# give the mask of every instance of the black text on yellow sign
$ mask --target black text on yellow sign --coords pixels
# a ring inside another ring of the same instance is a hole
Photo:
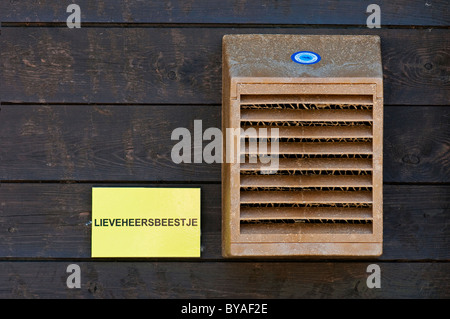
[[[92,197],[92,257],[200,257],[200,189],[196,188],[93,188]]]

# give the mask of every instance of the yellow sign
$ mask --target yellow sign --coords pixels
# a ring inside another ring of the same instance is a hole
[[[92,257],[200,257],[200,188],[92,188]]]

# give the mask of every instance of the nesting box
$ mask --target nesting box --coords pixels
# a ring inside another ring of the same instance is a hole
[[[379,36],[309,35],[226,35],[223,39],[223,131],[239,131],[240,135],[224,134],[222,174],[222,242],[224,256],[379,256],[382,252],[382,175],[383,81]],[[260,144],[265,146],[269,156],[262,156]]]

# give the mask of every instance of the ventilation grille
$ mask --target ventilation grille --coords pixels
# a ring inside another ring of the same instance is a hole
[[[243,159],[240,165],[240,213],[239,230],[241,235],[284,235],[281,241],[286,241],[290,236],[316,234],[337,235],[372,234],[373,228],[372,200],[373,136],[373,104],[365,96],[341,97],[338,104],[329,103],[331,98],[324,98],[325,103],[316,97],[315,103],[282,102],[293,98],[277,98],[277,103],[270,103],[270,97],[260,98],[241,97],[240,110],[240,124],[245,133],[241,138],[241,143],[245,144]],[[254,143],[266,142],[269,153],[273,142],[278,142],[278,168],[275,172],[267,161],[261,161],[257,149],[250,146]],[[272,128],[278,128],[278,138],[274,139],[270,134]],[[264,236],[258,236],[259,240],[265,241]],[[266,237],[268,241],[273,241],[273,237]],[[260,134],[252,135],[252,131]]]
[[[227,131],[224,139],[222,173],[222,251],[224,257],[293,256],[378,256],[382,254],[383,206],[382,180],[383,114],[383,70],[379,37],[366,35],[277,35],[245,34],[241,35],[225,35],[222,42],[222,128]],[[319,57],[314,64],[302,64],[293,58],[299,51],[313,52]]]

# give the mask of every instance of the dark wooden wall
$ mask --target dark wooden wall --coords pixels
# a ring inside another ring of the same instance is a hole
[[[381,6],[381,29],[366,28],[368,1],[298,1],[240,0],[160,1],[78,0],[82,14],[82,29],[69,29],[66,25],[68,1],[32,0],[0,0],[1,31],[0,45],[0,298],[7,298],[297,298],[450,298],[450,17],[448,0],[418,1],[373,1]],[[171,131],[178,127],[192,128],[194,119],[203,119],[203,127],[221,127],[221,40],[223,35],[237,33],[332,34],[376,34],[381,36],[385,95],[384,165],[384,253],[380,258],[327,260],[224,260],[221,256],[221,222],[220,164],[174,164],[171,160]],[[202,187],[202,256],[200,260],[166,260],[154,259],[93,261],[90,257],[91,187],[95,185],[125,186]],[[82,273],[82,289],[68,289],[66,267],[72,263],[80,264]],[[381,289],[369,289],[366,284],[368,264],[381,266]]]

